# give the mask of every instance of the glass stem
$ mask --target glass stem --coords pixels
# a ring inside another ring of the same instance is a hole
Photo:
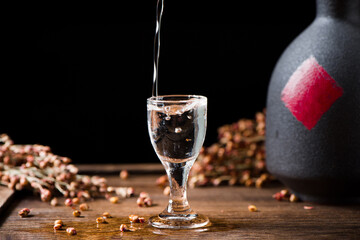
[[[163,164],[164,165],[169,179],[170,189],[171,189],[169,203],[166,209],[165,209],[161,215],[185,217],[184,216],[190,217],[193,213],[188,202],[187,197],[187,184],[189,172],[195,160],[190,160],[192,161],[188,161],[180,163],[172,163],[164,161]]]

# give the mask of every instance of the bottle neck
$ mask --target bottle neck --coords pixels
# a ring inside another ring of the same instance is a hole
[[[337,18],[356,23],[360,23],[360,0],[316,0],[317,17],[326,17]]]

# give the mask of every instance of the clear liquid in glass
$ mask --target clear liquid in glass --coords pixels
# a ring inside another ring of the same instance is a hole
[[[206,112],[207,104],[203,102],[195,101],[181,105],[161,106],[148,105],[148,124],[149,134],[154,148],[160,160],[175,163],[179,163],[192,160],[195,160],[203,144],[206,130]]]

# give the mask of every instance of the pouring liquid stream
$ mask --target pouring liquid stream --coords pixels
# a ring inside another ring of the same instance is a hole
[[[164,0],[157,0],[156,17],[156,24],[154,42],[154,66],[153,79],[152,96],[158,96],[158,68],[159,64],[160,46],[160,32],[162,15],[163,15]]]

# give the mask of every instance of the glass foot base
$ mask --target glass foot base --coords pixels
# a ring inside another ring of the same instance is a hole
[[[188,229],[204,227],[210,223],[209,219],[205,216],[200,214],[196,214],[196,216],[192,217],[177,217],[179,218],[174,217],[162,218],[158,216],[154,216],[149,219],[149,224],[153,226],[153,227],[160,228],[181,229]]]

